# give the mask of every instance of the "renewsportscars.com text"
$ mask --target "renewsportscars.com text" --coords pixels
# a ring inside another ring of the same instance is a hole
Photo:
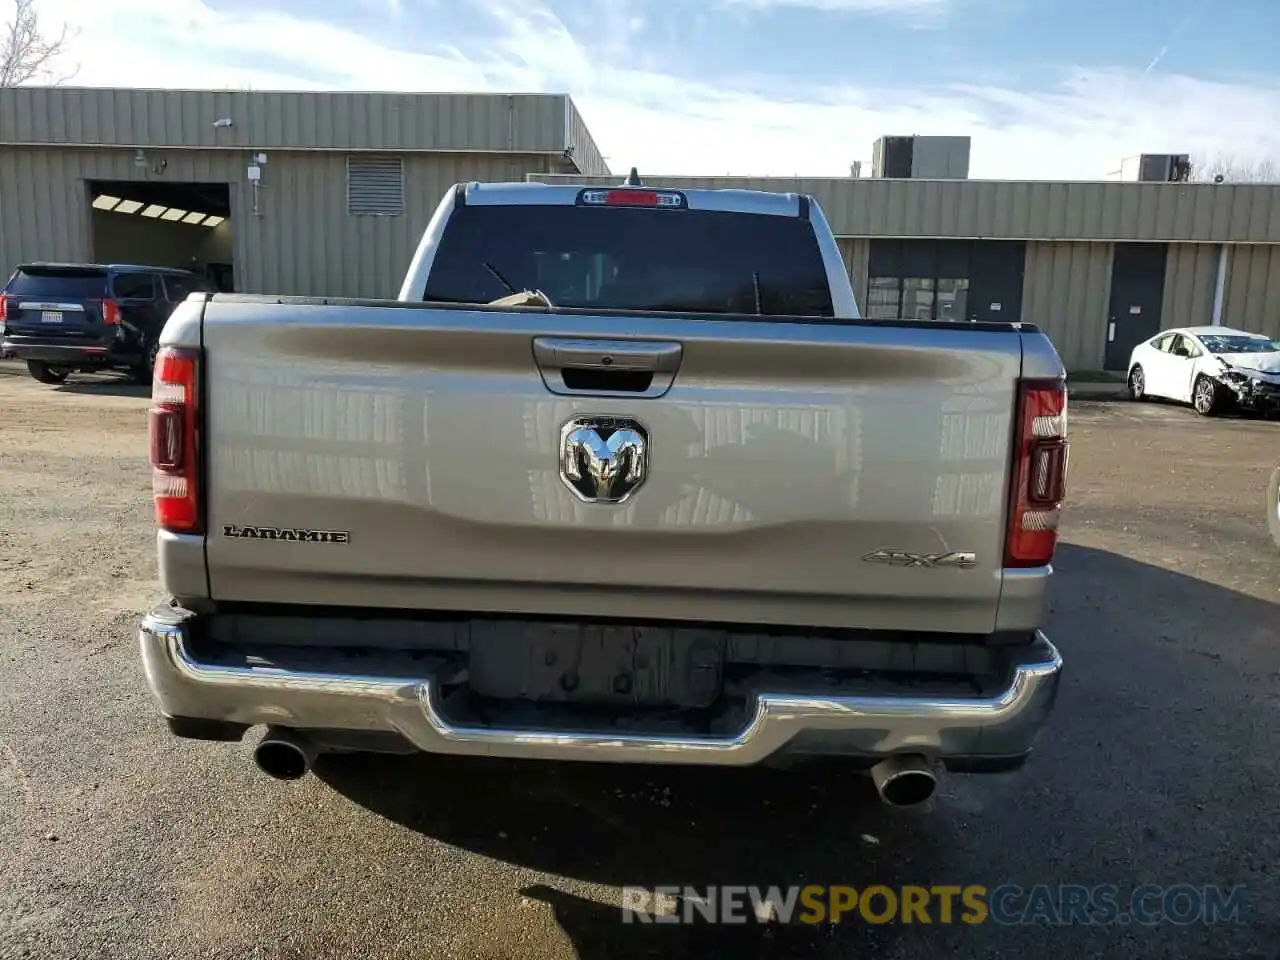
[[[1168,923],[1179,925],[1241,923],[1248,899],[1243,887],[1140,885],[1124,893],[1118,885],[1038,885],[1027,888],[1010,884],[993,887],[974,885],[895,886],[875,885],[862,888],[839,885],[776,886],[626,887],[622,889],[623,923],[695,923],[738,924],[754,922],[805,923],[936,924],[1153,925]]]

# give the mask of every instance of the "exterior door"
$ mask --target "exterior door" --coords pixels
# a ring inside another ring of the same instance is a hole
[[[1024,241],[1013,241],[975,240],[970,251],[969,270],[968,319],[974,321],[1002,321],[1015,322],[1022,319],[1021,310],[1026,253]],[[1034,316],[1027,321],[1036,322]]]
[[[1138,344],[1155,335],[1160,330],[1167,254],[1167,244],[1121,243],[1114,246],[1111,293],[1104,364],[1107,370],[1126,371],[1132,350]]]

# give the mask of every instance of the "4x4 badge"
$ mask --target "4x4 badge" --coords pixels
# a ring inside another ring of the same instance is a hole
[[[865,562],[881,563],[893,566],[930,568],[949,567],[970,568],[977,565],[976,555],[971,552],[951,552],[930,554],[881,549],[869,553],[862,558]]]

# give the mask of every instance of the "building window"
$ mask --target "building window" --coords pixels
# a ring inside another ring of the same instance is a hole
[[[969,286],[970,282],[968,278],[938,278],[937,285],[936,319],[943,320],[963,321],[968,319],[967,306]]]
[[[884,319],[966,321],[970,319],[967,313],[969,280],[965,278],[908,277],[881,276],[870,278],[867,312],[867,319]]]
[[[868,318],[873,319],[936,320],[967,321],[969,278],[970,244],[965,240],[873,240],[869,265]]]
[[[930,277],[903,277],[902,319],[929,320],[934,319],[934,280]]]
[[[350,155],[347,159],[347,203],[349,215],[364,216],[400,216],[404,208],[402,158],[392,156]]]
[[[1020,318],[1026,245],[1021,241],[926,239],[873,239],[870,246],[868,265],[867,318],[874,319],[936,320],[941,321],[1008,321]]]
[[[870,277],[866,314],[869,319],[898,319],[901,315],[901,280],[896,277]]]

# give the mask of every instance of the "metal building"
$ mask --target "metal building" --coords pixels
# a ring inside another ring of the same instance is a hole
[[[568,96],[514,95],[181,91],[20,87],[0,89],[0,275],[25,260],[142,262],[203,269],[226,287],[242,291],[340,296],[394,296],[428,218],[450,185],[463,180],[521,180],[531,172],[607,174],[608,168]]]
[[[570,97],[551,95],[309,93],[0,88],[0,275],[22,260],[123,260],[202,268],[225,287],[252,292],[338,296],[393,296],[426,221],[448,186],[460,181],[541,180],[610,183],[610,172]],[[1131,347],[1163,326],[1220,323],[1280,337],[1280,186],[1138,182],[1017,182],[967,180],[967,141],[950,138],[888,138],[881,145],[911,139],[910,178],[645,178],[654,185],[727,187],[806,192],[819,199],[836,233],[867,316],[1028,320],[1047,330],[1071,369],[1122,368]],[[939,169],[940,156],[951,179],[919,179],[914,171]]]

